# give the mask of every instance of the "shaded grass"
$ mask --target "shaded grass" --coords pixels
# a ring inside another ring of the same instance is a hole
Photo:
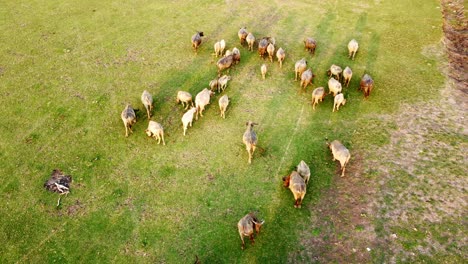
[[[1,77],[0,92],[8,108],[0,110],[5,119],[2,123],[1,156],[3,161],[1,183],[0,225],[5,246],[0,249],[0,262],[190,262],[196,254],[205,262],[285,262],[288,254],[298,247],[297,233],[306,226],[310,211],[293,209],[292,193],[281,186],[281,179],[303,159],[311,165],[313,175],[304,204],[314,204],[319,198],[320,190],[331,185],[336,166],[326,148],[325,139],[339,138],[352,152],[354,144],[383,145],[388,143],[388,128],[381,128],[379,120],[367,115],[394,112],[398,105],[433,98],[442,78],[420,53],[421,46],[435,42],[440,34],[408,26],[408,22],[427,16],[427,10],[414,9],[412,16],[398,17],[389,4],[370,5],[359,12],[338,9],[330,4],[290,2],[291,9],[280,9],[281,2],[259,7],[256,3],[225,3],[208,1],[157,3],[146,1],[131,3],[37,1],[29,3],[6,2],[1,28],[7,38],[0,49],[0,66],[5,70]],[[270,61],[267,81],[260,80],[259,66],[265,62],[241,46],[242,62],[228,73],[234,77],[225,92],[231,99],[226,121],[219,118],[216,95],[206,110],[205,117],[195,123],[183,138],[181,125],[182,107],[174,105],[177,90],[190,91],[194,96],[217,76],[211,44],[222,37],[226,40],[229,48],[239,47],[236,31],[245,24],[257,37],[274,36],[288,54],[282,69]],[[306,57],[315,73],[314,87],[326,86],[326,70],[332,63],[351,66],[355,73],[350,88],[346,89],[350,101],[339,113],[331,113],[332,101],[329,96],[314,112],[310,106],[310,86],[306,94],[298,94],[299,82],[294,82],[293,64],[302,57]],[[155,97],[154,119],[165,126],[167,147],[159,146],[143,134],[147,121],[139,97],[145,88]],[[251,210],[256,210],[266,223],[254,246],[250,245],[241,253],[236,221]],[[53,167],[73,175],[73,190],[58,209],[54,208],[57,197],[41,189]],[[247,165],[247,154],[241,141],[246,120],[258,121],[259,147],[252,165]],[[139,109],[133,134],[126,140],[119,115],[126,102]],[[365,72],[370,72],[376,81],[376,89],[366,102],[357,91],[358,79]],[[203,30],[206,36],[197,56],[191,51],[189,39],[195,30]],[[313,58],[304,51],[301,40],[310,35],[317,39],[320,45]],[[354,62],[347,59],[346,44],[353,36],[362,44]],[[75,213],[68,210],[78,202],[80,206]],[[404,33],[411,41],[397,41]],[[389,28],[390,21],[400,26]],[[310,11],[317,15],[309,20]]]

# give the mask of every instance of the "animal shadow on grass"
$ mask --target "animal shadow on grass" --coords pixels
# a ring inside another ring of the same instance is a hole
[[[378,55],[378,51],[380,44],[380,35],[374,32],[373,32],[370,39],[368,49],[368,53],[366,65],[366,73],[368,73],[372,76],[374,76],[373,74],[373,70],[375,62],[377,59]]]
[[[327,68],[332,64],[335,59],[334,57],[329,58],[328,62],[324,62],[325,57],[323,57],[326,53],[320,51],[327,49],[325,46],[329,46],[330,39],[332,39],[334,32],[330,30],[331,26],[334,22],[336,18],[336,15],[333,10],[329,10],[326,14],[321,20],[318,24],[314,33],[309,37],[314,37],[317,41],[317,47],[313,56],[311,58],[309,52],[306,52],[304,56],[308,62],[307,68],[311,68],[316,77],[313,78],[310,89],[314,89],[321,86],[326,86],[321,83],[325,83],[326,77],[322,77],[318,72],[322,72],[323,68]],[[331,53],[336,55],[336,52]],[[315,61],[312,64],[311,60]],[[307,91],[308,94],[311,91]]]

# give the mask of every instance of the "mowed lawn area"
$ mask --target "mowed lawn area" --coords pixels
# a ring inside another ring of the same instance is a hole
[[[441,62],[422,53],[425,47],[438,45],[442,36],[439,3],[431,0],[355,1],[161,1],[19,1],[3,0],[0,9],[0,96],[2,103],[0,149],[0,263],[192,263],[197,256],[204,263],[261,263],[310,262],[314,259],[291,259],[290,254],[299,250],[309,250],[301,243],[300,233],[312,229],[310,219],[321,216],[314,208],[324,191],[333,188],[339,169],[326,145],[326,140],[338,139],[351,151],[353,165],[367,158],[353,159],[353,154],[387,147],[395,127],[379,117],[397,112],[402,104],[415,104],[439,98],[445,79],[439,69]],[[218,76],[213,44],[222,38],[227,42],[227,49],[239,48],[242,61],[228,72],[232,78],[226,90],[213,96],[201,119],[195,121],[184,137],[181,120],[185,109],[176,103],[177,90],[189,91],[193,97]],[[349,88],[343,88],[348,103],[332,114],[333,98],[329,94],[314,112],[311,105],[311,91],[318,86],[327,87],[327,71],[332,64],[351,67],[353,75]],[[269,36],[276,38],[276,48],[282,47],[287,53],[283,68],[240,45],[237,32],[243,25],[258,38]],[[296,210],[290,190],[282,186],[282,177],[290,173],[302,159],[310,165],[312,174],[302,208]],[[164,125],[166,145],[161,145],[144,134],[148,121],[140,96],[145,88],[154,96],[153,120]],[[253,246],[246,237],[246,249],[242,251],[236,222],[253,210],[265,223]],[[70,194],[57,206],[58,195],[45,190],[42,186],[56,167],[73,177]],[[304,57],[316,76],[306,93],[300,93],[299,81],[294,81],[294,63]],[[245,123],[250,120],[257,123],[258,146],[251,165],[242,140]],[[128,102],[137,110],[137,122],[127,139],[120,114]],[[365,73],[370,74],[376,83],[368,100],[358,90],[360,78]],[[225,93],[231,98],[225,120],[219,116],[218,100]],[[196,56],[192,49],[190,39],[198,30],[206,34]],[[318,46],[314,57],[304,49],[303,39],[308,36],[316,38]],[[348,59],[347,43],[354,38],[360,43],[355,60]],[[265,62],[268,67],[267,79],[261,80],[260,67]],[[347,177],[377,177],[363,173],[347,172]]]

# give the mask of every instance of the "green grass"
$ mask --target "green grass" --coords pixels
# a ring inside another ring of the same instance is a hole
[[[114,1],[3,1],[0,17],[1,40],[0,53],[0,94],[3,102],[0,147],[0,242],[0,262],[60,262],[107,263],[150,262],[187,263],[199,256],[203,263],[285,263],[289,253],[300,247],[299,234],[308,224],[311,206],[320,198],[320,190],[330,187],[336,167],[325,144],[325,138],[341,140],[350,150],[389,144],[389,132],[395,128],[380,121],[375,115],[394,113],[402,103],[413,103],[436,98],[444,80],[434,61],[420,54],[423,47],[437,43],[441,37],[439,12],[436,1],[384,1],[378,3],[339,1],[319,1],[259,4],[248,2],[195,1],[175,2],[141,0],[136,2]],[[229,71],[233,78],[226,91],[231,100],[225,120],[221,119],[217,107],[218,94],[213,98],[202,119],[195,122],[183,138],[180,119],[184,111],[174,103],[177,90],[189,91],[194,96],[216,77],[215,60],[211,54],[213,42],[224,38],[229,48],[240,47],[242,58],[239,65]],[[306,57],[315,74],[314,87],[326,86],[326,71],[332,63],[352,67],[354,75],[347,92],[349,101],[338,113],[332,113],[332,100],[330,96],[313,111],[310,105],[310,86],[306,94],[299,94],[298,82],[294,82],[293,65],[301,57]],[[270,62],[266,81],[260,79],[261,58],[238,45],[237,30],[244,25],[258,37],[273,35],[287,54],[283,69]],[[281,185],[281,178],[303,159],[311,166],[312,177],[302,210],[294,209],[292,194]],[[241,251],[236,225],[241,217],[254,209],[266,223],[254,246],[248,244],[246,251]],[[153,120],[161,122],[165,128],[167,146],[159,146],[143,133],[148,123],[139,97],[144,89],[149,90],[155,99]],[[57,196],[43,190],[42,185],[55,167],[73,176],[72,193],[56,208]],[[252,164],[248,165],[242,137],[247,119],[256,121],[260,150],[256,152]],[[133,135],[125,139],[120,113],[127,102],[139,109]],[[369,72],[376,82],[375,89],[367,101],[357,89],[360,76]],[[197,56],[190,48],[190,37],[196,30],[204,31],[206,36]],[[319,45],[314,58],[305,52],[301,40],[306,36],[316,37]],[[359,40],[360,48],[354,61],[348,60],[346,46],[351,37]]]

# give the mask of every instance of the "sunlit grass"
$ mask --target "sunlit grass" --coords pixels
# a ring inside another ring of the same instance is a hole
[[[1,11],[0,24],[3,38],[0,47],[0,90],[3,104],[2,113],[0,204],[0,262],[167,262],[174,263],[194,261],[197,254],[203,263],[238,262],[285,262],[289,253],[299,246],[298,233],[306,226],[311,207],[319,198],[320,190],[329,187],[336,167],[325,145],[325,138],[342,140],[349,148],[388,144],[388,127],[382,127],[374,115],[395,112],[400,104],[421,101],[436,97],[443,80],[434,61],[421,55],[422,46],[435,44],[442,34],[430,26],[440,23],[436,3],[419,1],[418,8],[404,8],[409,14],[402,17],[392,4],[386,2],[351,4],[338,0],[336,6],[322,1],[259,4],[250,2],[225,3],[216,1],[158,2],[141,0],[133,3],[101,1],[41,1],[27,2],[7,1]],[[226,39],[228,49],[238,47],[241,51],[241,63],[228,72],[233,77],[225,93],[232,99],[224,120],[219,117],[218,94],[213,98],[202,119],[194,122],[184,138],[182,134],[182,107],[174,104],[177,90],[189,91],[194,96],[217,76],[212,44],[219,39]],[[350,101],[337,113],[332,113],[332,97],[327,97],[314,112],[310,104],[311,86],[305,94],[299,94],[299,82],[294,82],[293,63],[305,56],[315,74],[314,87],[326,86],[326,71],[332,63],[351,67],[354,73],[350,88],[345,89]],[[259,38],[272,35],[287,54],[282,70],[276,63],[267,62],[269,71],[265,82],[260,78],[260,65],[265,61],[238,44],[237,30],[244,25]],[[281,178],[296,166],[303,159],[311,166],[312,177],[302,210],[293,209],[292,193],[281,186]],[[254,246],[250,245],[242,253],[236,226],[237,220],[254,209],[266,223]],[[153,118],[165,127],[167,146],[158,145],[143,133],[148,121],[139,98],[145,88],[155,97]],[[72,193],[55,209],[57,196],[44,190],[41,186],[55,167],[73,176]],[[255,120],[260,146],[249,166],[242,138],[246,120]],[[125,138],[120,114],[127,102],[139,110],[133,134]],[[369,72],[377,83],[368,101],[357,90],[360,76]],[[204,31],[206,36],[197,56],[190,48],[190,37],[196,30]],[[302,41],[305,36],[314,36],[320,44],[313,58],[303,49]],[[348,60],[346,45],[352,37],[359,41],[360,49],[354,61]],[[413,23],[423,17],[426,23]],[[400,6],[408,1],[397,1]]]

